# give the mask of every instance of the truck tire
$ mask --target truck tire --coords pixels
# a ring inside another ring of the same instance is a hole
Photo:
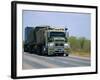
[[[44,46],[42,49],[42,54],[43,56],[47,56],[48,54],[47,50]]]
[[[68,56],[69,54],[64,53],[63,56]]]

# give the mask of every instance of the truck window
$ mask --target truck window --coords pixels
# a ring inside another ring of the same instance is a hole
[[[63,32],[50,32],[50,37],[65,37],[65,33]]]

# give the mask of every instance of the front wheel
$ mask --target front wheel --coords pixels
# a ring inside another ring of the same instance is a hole
[[[42,50],[42,55],[48,55],[47,48],[43,47]]]
[[[68,56],[68,54],[64,53],[63,56]]]

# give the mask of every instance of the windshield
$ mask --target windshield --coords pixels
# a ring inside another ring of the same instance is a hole
[[[54,40],[58,42],[61,41],[59,42],[64,42],[66,40]]]
[[[50,32],[50,37],[65,37],[65,33],[63,32]]]
[[[65,33],[63,32],[49,32],[48,35],[48,42],[52,42],[54,37],[65,37]]]

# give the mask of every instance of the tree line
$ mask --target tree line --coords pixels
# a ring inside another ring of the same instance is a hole
[[[79,38],[74,36],[70,36],[72,37],[69,37],[68,42],[69,40],[70,46],[72,51],[77,51],[88,52],[88,54],[91,50],[90,51],[91,47],[91,41],[87,39],[84,37],[79,37]]]

